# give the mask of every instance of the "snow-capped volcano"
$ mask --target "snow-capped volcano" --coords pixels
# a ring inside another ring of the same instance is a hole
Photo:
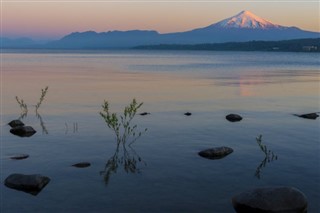
[[[229,18],[223,20],[213,25],[218,26],[225,28],[241,28],[260,29],[267,29],[278,28],[282,28],[282,26],[274,24],[268,21],[257,16],[249,11],[243,11],[238,14]]]
[[[124,31],[112,31],[99,33],[93,32],[72,33],[66,36],[59,41],[53,42],[48,46],[51,48],[95,48],[125,48],[143,45],[172,44],[197,44],[212,43],[235,42],[243,42],[256,40],[263,41],[274,41],[307,38],[320,38],[320,33],[318,32],[305,31],[295,27],[290,27],[278,25],[259,17],[248,11],[242,11],[236,15],[205,27],[182,32],[170,33],[162,34],[155,31],[138,30]]]

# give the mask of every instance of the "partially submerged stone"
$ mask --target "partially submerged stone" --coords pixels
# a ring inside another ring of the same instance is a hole
[[[13,128],[14,127],[24,126],[25,125],[22,121],[18,120],[13,120],[9,122],[8,125]]]
[[[29,137],[35,134],[37,132],[30,126],[17,126],[19,127],[15,127],[10,130],[11,133],[18,136],[23,137]]]
[[[80,162],[82,163],[78,163],[71,165],[74,167],[81,168],[85,168],[90,166],[91,164],[88,162]]]
[[[143,116],[150,114],[151,113],[145,112],[139,114]]]
[[[228,147],[224,147],[225,146],[221,147],[217,147],[209,149],[204,150],[199,152],[198,154],[202,157],[210,159],[220,159],[228,155],[233,152],[233,149]]]
[[[296,115],[299,117],[307,119],[314,119],[312,120],[318,119],[316,118],[320,116],[316,113],[307,113],[309,114]]]
[[[226,119],[231,122],[237,122],[242,120],[243,119],[240,115],[236,114],[230,114],[226,116]]]
[[[18,155],[11,156],[10,159],[19,160],[25,159],[29,157],[29,155],[27,154],[16,154]]]
[[[295,188],[291,187],[265,187],[263,188],[258,188],[241,193],[237,195],[232,198],[232,203],[235,210],[239,213],[307,213],[307,205],[308,205],[306,197],[302,192]]]
[[[50,181],[50,178],[39,174],[28,175],[20,174],[10,174],[5,180],[5,185],[10,188],[22,191],[29,193],[33,195],[37,195]]]

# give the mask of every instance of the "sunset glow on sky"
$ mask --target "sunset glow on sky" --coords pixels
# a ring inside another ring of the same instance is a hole
[[[58,39],[72,32],[79,32],[91,30],[98,32],[103,32],[113,30],[131,30],[135,29],[148,30],[155,30],[161,33],[187,31],[192,29],[204,27],[234,15],[243,10],[248,10],[259,16],[276,24],[287,26],[296,26],[302,29],[312,31],[320,31],[319,26],[320,15],[319,14],[319,2],[311,1],[303,1],[299,2],[283,1],[281,3],[261,1],[257,0],[255,3],[242,1],[232,1],[227,3],[202,1],[204,2],[186,2],[180,1],[169,2],[153,1],[155,2],[137,1],[124,1],[120,2],[110,1],[98,1],[94,2],[86,1],[64,1],[60,0],[52,1],[33,1],[23,0],[19,1],[11,0],[6,0],[2,2],[1,14],[2,28],[1,36],[14,38],[21,37],[28,37],[36,39]]]

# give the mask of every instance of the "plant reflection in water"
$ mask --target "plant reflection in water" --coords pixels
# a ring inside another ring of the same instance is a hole
[[[263,153],[264,153],[265,157],[261,162],[256,169],[255,174],[255,175],[259,180],[261,177],[261,173],[263,168],[266,167],[267,163],[269,163],[273,161],[278,159],[277,155],[275,155],[273,151],[269,150],[266,145],[262,144],[262,135],[258,135],[260,136],[256,138],[256,141],[260,148]]]
[[[109,161],[106,162],[104,170],[100,172],[100,175],[103,175],[105,183],[108,184],[110,179],[111,175],[117,173],[118,168],[122,169],[128,174],[137,174],[141,172],[139,166],[142,165],[146,166],[146,161],[145,163],[142,159],[131,146],[127,146],[124,144],[117,144],[117,146],[114,155],[107,160]]]

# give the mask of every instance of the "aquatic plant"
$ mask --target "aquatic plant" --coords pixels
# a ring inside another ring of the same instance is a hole
[[[39,100],[37,104],[35,105],[36,111],[37,112],[45,97],[48,90],[48,86],[47,86],[43,89],[41,89],[41,95]]]
[[[261,177],[261,173],[263,168],[266,167],[267,163],[269,163],[273,161],[278,159],[277,155],[275,154],[274,153],[274,152],[267,148],[267,146],[262,143],[262,135],[259,135],[256,139],[256,141],[259,146],[261,150],[264,154],[265,156],[264,158],[258,166],[255,173],[255,175],[259,180]]]
[[[17,95],[15,98],[19,105],[22,112],[22,114],[27,114],[28,110],[27,104],[25,103],[23,99],[19,99],[19,98]]]
[[[41,95],[38,102],[35,106],[35,108],[36,114],[38,110],[42,103],[43,102],[48,90],[48,86],[47,86],[43,89],[41,89]],[[21,109],[23,114],[26,114],[28,112],[28,108],[26,103],[25,103],[23,99],[20,99],[17,95],[15,98],[19,105]]]
[[[48,134],[48,130],[46,129],[45,124],[41,116],[38,112],[38,110],[42,103],[43,102],[48,90],[48,86],[47,86],[43,89],[41,89],[41,95],[38,102],[35,106],[35,109],[36,117],[39,119],[41,128],[43,133]],[[15,98],[19,105],[21,110],[21,114],[19,118],[18,119],[20,120],[26,117],[28,112],[28,108],[26,103],[25,103],[23,99],[20,99],[17,95]]]
[[[131,103],[127,106],[126,106],[124,110],[123,115],[118,116],[116,113],[111,113],[109,107],[109,102],[105,100],[103,105],[102,106],[103,111],[99,113],[103,118],[107,124],[108,127],[113,130],[116,136],[117,144],[121,143],[125,144],[130,137],[132,141],[129,145],[136,141],[142,134],[142,132],[138,132],[137,129],[137,125],[132,125],[131,123],[138,110],[143,104],[144,103],[138,103],[134,98]],[[145,132],[147,131],[147,127],[144,131]]]

